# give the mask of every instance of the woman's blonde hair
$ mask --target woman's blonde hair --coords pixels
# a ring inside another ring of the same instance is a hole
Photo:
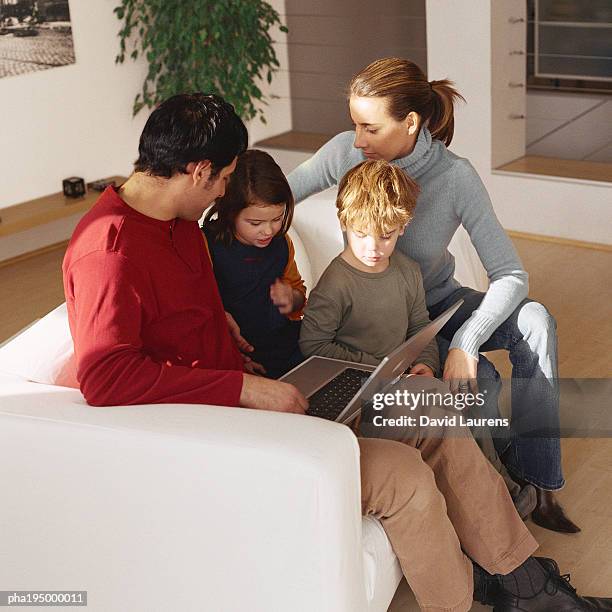
[[[340,182],[336,202],[339,220],[343,226],[349,226],[359,231],[372,231],[382,235],[397,227],[403,227],[411,220],[419,192],[419,186],[399,168],[383,160],[367,160],[354,167],[346,173]]]
[[[426,124],[433,137],[442,141],[448,146],[452,141],[454,130],[454,104],[458,99],[465,100],[454,87],[452,82],[447,79],[428,81],[421,69],[411,61],[399,58],[385,58],[374,61],[354,76],[349,84],[349,94],[361,97],[383,97],[387,99],[387,110],[395,120],[401,121],[411,112],[417,112]]]

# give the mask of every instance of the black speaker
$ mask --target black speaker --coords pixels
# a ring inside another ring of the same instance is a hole
[[[81,197],[85,195],[85,183],[83,178],[77,177],[70,177],[63,180],[63,192],[66,197],[75,198]]]

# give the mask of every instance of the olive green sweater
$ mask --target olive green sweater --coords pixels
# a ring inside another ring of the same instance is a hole
[[[311,293],[304,314],[300,337],[300,349],[305,356],[317,355],[375,365],[407,339],[429,324],[422,278],[418,264],[396,251],[391,257],[389,267],[381,273],[364,272],[354,268],[338,255],[330,264]],[[439,368],[438,348],[434,338],[414,363],[425,363],[436,373]]]

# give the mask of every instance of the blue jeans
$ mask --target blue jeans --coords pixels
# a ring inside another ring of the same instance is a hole
[[[558,384],[556,322],[544,306],[526,298],[480,347],[480,351],[507,349],[512,366],[511,395],[512,418],[509,431],[493,430],[492,434],[497,451],[512,475],[546,490],[559,490],[565,483],[562,472],[559,432],[559,389]],[[446,298],[429,308],[430,318],[434,318],[460,299],[465,301],[437,336],[441,363],[445,361],[450,343],[455,333],[479,305],[485,294],[467,287],[461,287]],[[487,417],[498,417],[498,396],[502,385],[499,375],[490,361],[480,354],[477,375],[480,392],[486,389],[485,404],[480,410]]]

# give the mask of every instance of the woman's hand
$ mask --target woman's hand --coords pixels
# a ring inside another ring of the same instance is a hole
[[[465,393],[471,390],[474,394],[478,392],[477,381],[476,382],[478,360],[459,348],[452,348],[448,353],[444,368],[443,380],[450,383],[450,389],[453,394],[458,392]]]
[[[281,314],[288,314],[294,311],[294,291],[290,284],[284,282],[279,279],[277,279],[270,287],[270,297],[272,301],[278,308]]]
[[[413,365],[408,374],[420,376],[434,377],[434,371],[430,367],[425,364],[421,363],[417,363]]]

